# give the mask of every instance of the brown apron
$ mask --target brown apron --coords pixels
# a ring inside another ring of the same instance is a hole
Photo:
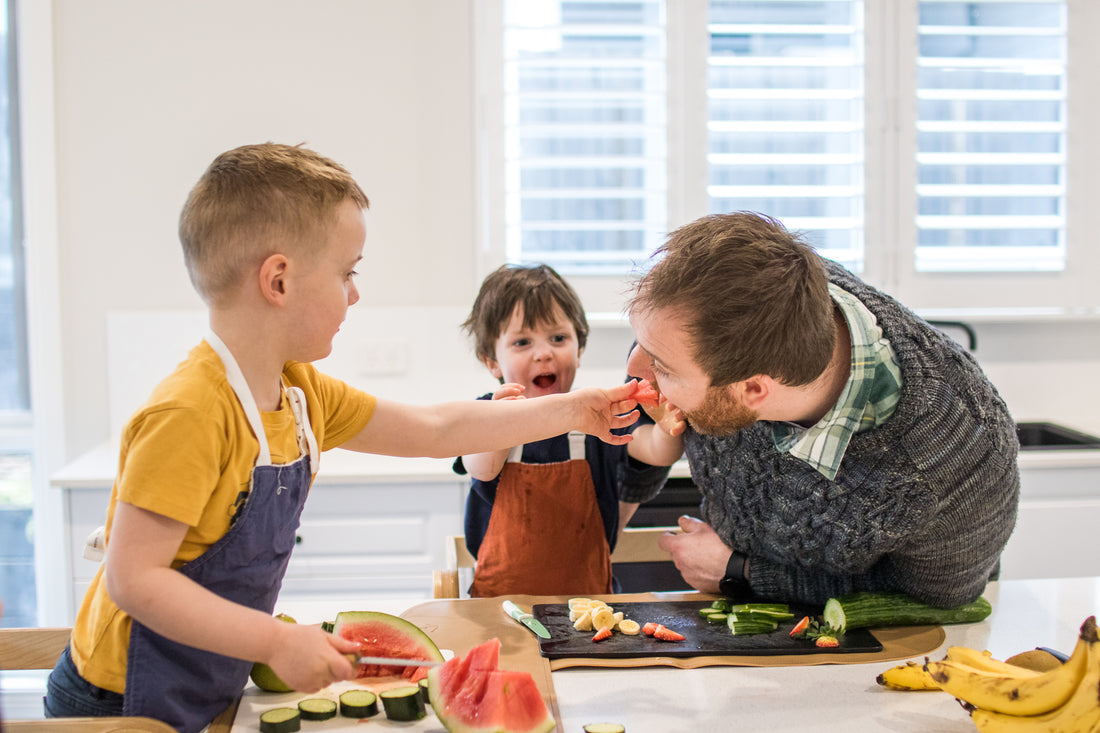
[[[580,595],[610,593],[612,589],[610,552],[589,466],[585,459],[584,434],[570,433],[570,461],[545,464],[525,464],[521,462],[522,445],[513,449],[501,472],[486,534],[480,546],[470,593],[472,597],[520,594],[547,595]]]

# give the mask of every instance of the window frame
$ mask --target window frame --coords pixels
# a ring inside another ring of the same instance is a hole
[[[1100,299],[1089,275],[1100,270],[1100,248],[1088,247],[1087,192],[1100,190],[1100,170],[1089,162],[1100,159],[1100,143],[1087,133],[1091,122],[1100,122],[1100,103],[1089,99],[1088,72],[1100,63],[1100,51],[1090,36],[1100,25],[1100,8],[1086,0],[1066,0],[1069,20],[1067,41],[1066,268],[1060,271],[990,272],[919,272],[916,267],[917,164],[916,75],[918,0],[900,0],[896,3],[865,3],[865,256],[862,277],[929,317],[954,317],[977,321],[1008,321],[1100,318]],[[672,229],[707,213],[706,54],[709,47],[706,0],[679,0],[667,4],[669,69],[668,134],[668,223]],[[503,239],[503,151],[493,144],[502,138],[502,0],[474,0],[479,22],[475,26],[479,193],[478,278],[506,261]],[[624,300],[636,271],[618,276],[574,275],[569,277],[596,321],[621,319]]]

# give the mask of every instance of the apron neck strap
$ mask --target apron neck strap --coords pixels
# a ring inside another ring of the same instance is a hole
[[[226,371],[227,380],[243,409],[259,445],[259,451],[256,462],[257,467],[273,465],[265,431],[257,404],[238,363],[225,343],[212,330],[204,337],[221,360]],[[303,392],[297,386],[284,389],[293,413],[298,434],[300,450],[310,456],[311,473],[316,474],[319,466],[319,452],[316,439],[310,425]]]

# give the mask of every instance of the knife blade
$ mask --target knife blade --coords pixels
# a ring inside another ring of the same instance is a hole
[[[443,662],[428,660],[395,658],[374,656],[362,656],[350,654],[347,657],[355,664],[367,664],[389,666],[433,667],[442,665]]]
[[[525,626],[542,638],[546,639],[550,639],[550,634],[543,624],[536,619],[532,614],[525,612],[515,604],[509,600],[505,600],[502,605],[505,612],[512,618]]]

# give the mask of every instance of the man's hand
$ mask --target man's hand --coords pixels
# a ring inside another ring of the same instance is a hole
[[[700,592],[717,593],[732,551],[709,525],[697,519],[682,515],[678,521],[680,533],[669,532],[659,539],[659,547],[672,555],[673,562],[687,583]]]

